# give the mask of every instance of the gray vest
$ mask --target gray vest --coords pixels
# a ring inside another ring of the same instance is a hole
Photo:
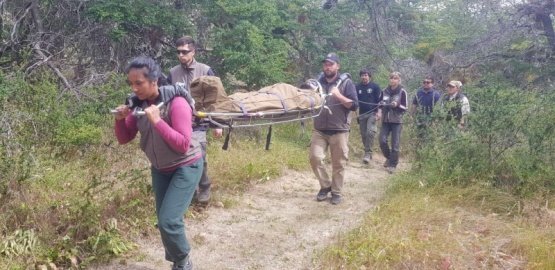
[[[197,78],[201,76],[206,75],[210,69],[208,65],[200,63],[193,59],[193,63],[187,67],[180,65],[173,67],[170,71],[172,83],[174,85],[179,82],[184,83],[189,87],[192,81]]]
[[[331,96],[326,97],[329,110],[325,108],[321,111],[320,115],[314,119],[314,128],[319,131],[324,132],[332,133],[343,132],[348,132],[350,129],[350,110],[344,107],[335,97]],[[324,77],[319,81],[325,92],[328,93],[332,86],[334,86],[337,79],[329,84]],[[354,85],[350,79],[349,79],[342,83],[339,88],[340,93],[344,94],[347,84],[353,84],[352,86],[354,89]]]
[[[194,58],[191,65],[187,67],[180,65],[174,67],[170,70],[171,82],[174,86],[178,83],[185,83],[188,89],[189,89],[191,82],[198,77],[208,75],[208,72],[211,68],[207,65],[196,61]],[[204,125],[198,125],[195,123],[193,123],[193,131],[206,131],[208,128]]]
[[[161,169],[174,167],[184,163],[188,163],[192,161],[197,157],[201,155],[201,147],[199,143],[191,138],[191,143],[187,152],[183,153],[177,151],[170,146],[155,129],[147,116],[139,116],[137,119],[137,126],[141,134],[140,145],[141,149],[143,150],[153,166],[158,169]],[[171,126],[170,111],[172,101],[160,109],[160,115],[162,119]],[[147,102],[143,102],[142,106],[144,110],[147,106]]]
[[[387,106],[380,106],[382,110],[382,123],[390,123],[403,124],[403,117],[406,110],[401,108],[401,106],[406,106],[407,104],[406,96],[407,96],[405,89],[399,84],[396,89],[391,89],[389,85],[382,93],[382,100],[389,104],[394,101],[397,102],[398,106],[394,108]]]

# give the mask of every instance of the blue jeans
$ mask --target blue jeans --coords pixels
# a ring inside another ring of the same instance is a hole
[[[390,167],[397,167],[399,159],[399,155],[400,137],[402,129],[402,124],[396,123],[382,123],[382,125],[379,136],[379,140],[380,148],[385,158],[389,160]],[[388,137],[391,133],[391,150],[388,143]]]
[[[158,226],[163,244],[165,248],[165,259],[172,262],[181,262],[186,258],[190,251],[190,246],[185,233],[185,226],[183,221],[183,217],[191,202],[195,189],[199,182],[203,169],[203,160],[199,159],[191,164],[184,165],[171,172],[163,172],[151,166],[152,182],[154,191],[156,206],[156,210],[158,221]]]

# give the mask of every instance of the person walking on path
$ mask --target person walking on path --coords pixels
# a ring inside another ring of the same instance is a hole
[[[140,102],[139,106],[144,110],[145,115],[139,116],[132,114],[128,105],[121,105],[116,108],[114,130],[119,144],[125,144],[130,142],[140,133],[140,146],[148,158],[151,164],[152,185],[154,193],[158,226],[165,251],[165,259],[173,263],[172,270],[194,269],[189,257],[190,245],[186,237],[183,217],[189,206],[203,170],[202,154],[200,144],[192,139],[192,109],[189,103],[182,97],[176,97],[160,108],[156,105],[161,101],[161,94],[158,82],[162,75],[161,69],[151,58],[141,57],[131,60],[128,70],[128,80],[133,92]]]
[[[196,61],[194,57],[196,51],[195,42],[191,36],[184,36],[176,41],[177,54],[181,65],[174,66],[170,71],[167,79],[170,84],[176,85],[181,83],[186,85],[188,89],[193,80],[201,76],[213,76],[215,75],[212,69],[207,65]],[[201,144],[204,164],[204,168],[198,189],[198,202],[205,203],[209,202],[211,195],[211,180],[208,175],[207,140],[206,135],[208,128],[206,125],[197,125],[194,121],[193,132],[193,137]],[[222,136],[222,129],[218,128],[213,129],[213,136],[218,138]]]
[[[468,122],[468,116],[470,113],[470,107],[468,98],[461,92],[462,82],[453,80],[448,83],[447,88],[447,93],[444,97],[442,102],[448,111],[447,121],[456,120],[458,129],[464,129]]]
[[[359,72],[360,79],[360,83],[356,85],[357,96],[359,103],[359,115],[356,120],[359,124],[361,137],[364,147],[364,153],[362,157],[362,162],[367,165],[372,159],[373,148],[375,135],[377,131],[377,121],[376,117],[377,109],[377,104],[380,99],[382,90],[378,84],[372,81],[372,74],[368,69],[364,68]]]
[[[318,80],[327,96],[327,108],[323,109],[319,115],[314,119],[314,129],[311,140],[309,152],[309,158],[312,169],[320,183],[321,188],[316,197],[317,201],[323,201],[327,199],[328,193],[332,193],[331,203],[337,206],[341,201],[341,193],[343,185],[345,169],[348,158],[348,140],[350,128],[350,113],[358,108],[357,99],[357,95],[354,83],[348,78],[343,79],[339,72],[340,64],[339,57],[334,53],[328,53],[322,61],[324,75]],[[325,167],[324,161],[328,148],[330,151],[332,170],[331,179]]]
[[[379,140],[380,148],[386,160],[384,164],[390,174],[394,173],[398,164],[399,159],[400,141],[404,113],[407,111],[407,94],[401,83],[401,74],[398,72],[392,72],[389,77],[389,85],[382,93],[382,97],[379,103],[377,117],[382,120],[382,126],[379,135]],[[388,143],[388,138],[391,133],[391,149]]]

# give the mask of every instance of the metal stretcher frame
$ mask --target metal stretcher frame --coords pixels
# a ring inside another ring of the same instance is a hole
[[[243,113],[241,112],[211,112],[197,111],[195,110],[194,101],[188,93],[186,98],[191,106],[194,115],[199,119],[198,123],[208,123],[221,128],[250,127],[291,122],[317,117],[325,106],[326,100],[326,96],[320,92],[321,100],[320,104],[317,104],[310,108],[303,110],[275,110],[252,112]],[[132,113],[137,116],[141,116],[145,114],[140,107],[136,107]],[[110,110],[110,114],[117,114],[117,110]],[[156,104],[159,108],[163,106],[163,102]]]
[[[328,94],[324,93],[322,87],[318,82],[318,80],[308,80],[313,82],[314,90],[320,94],[321,102],[312,108],[301,110],[292,110],[286,111],[285,109],[242,113],[240,112],[200,112],[193,110],[194,115],[201,119],[201,122],[208,122],[218,127],[222,128],[251,127],[278,124],[304,120],[317,117],[326,106]],[[341,75],[336,84],[338,86],[348,78],[350,78],[350,74],[346,73]]]
[[[198,118],[197,121],[198,124],[209,123],[214,126],[222,128],[249,127],[269,125],[305,120],[319,116],[322,110],[326,108],[327,98],[329,94],[324,93],[323,89],[317,80],[311,79],[307,81],[313,89],[320,95],[320,104],[314,104],[311,108],[291,110],[281,109],[276,109],[253,112],[220,112],[198,111],[195,108],[195,101],[187,89],[182,92],[173,92],[167,100],[171,100],[175,96],[181,96],[185,98],[191,106],[194,115]],[[337,87],[348,78],[350,77],[349,73],[343,73],[336,82]],[[133,113],[134,115],[139,116],[144,115],[144,111],[139,107],[135,107]],[[112,115],[118,113],[116,110],[111,110]],[[127,100],[133,104],[131,95]],[[164,105],[163,101],[157,105],[160,107]]]
[[[299,110],[293,110],[277,109],[254,112],[211,112],[197,111],[195,108],[195,102],[188,90],[180,93],[173,92],[167,100],[171,100],[175,96],[182,96],[187,100],[193,111],[193,113],[198,119],[196,120],[198,124],[208,123],[218,128],[228,129],[228,131],[224,145],[222,149],[227,150],[229,142],[229,137],[232,129],[238,127],[252,127],[268,125],[269,129],[266,145],[266,150],[270,149],[269,148],[273,124],[287,123],[289,122],[300,121],[304,131],[304,120],[317,117],[319,116],[323,109],[327,109],[327,102],[329,94],[324,93],[323,89],[317,80],[309,80],[313,90],[318,92],[320,96],[320,104],[315,104],[310,108]],[[338,87],[346,78],[350,78],[350,74],[346,73],[341,75],[339,79],[336,83]],[[134,107],[133,115],[140,116],[145,114],[140,107]],[[156,106],[160,107],[164,105],[164,99]],[[132,104],[133,97],[128,97],[128,101]],[[111,110],[110,113],[117,114],[118,110]]]
[[[280,110],[264,111],[248,113],[229,113],[193,112],[202,122],[208,122],[218,127],[223,128],[250,127],[268,125],[291,122],[317,117],[325,106],[326,99],[322,96],[322,102],[311,109],[301,110],[291,110],[287,112],[284,110]]]

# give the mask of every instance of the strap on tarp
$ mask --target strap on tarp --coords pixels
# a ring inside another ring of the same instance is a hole
[[[236,100],[235,102],[238,104],[242,112],[245,116],[248,114],[248,110],[247,112],[245,105],[240,101]]]
[[[281,94],[281,93],[270,91],[258,91],[258,93],[272,94],[277,96],[279,98],[283,108],[286,114],[288,112],[288,108],[284,98]]]
[[[315,107],[315,105],[314,98],[308,94],[307,93],[303,93],[307,98],[310,102],[311,107],[311,111],[314,111]]]

